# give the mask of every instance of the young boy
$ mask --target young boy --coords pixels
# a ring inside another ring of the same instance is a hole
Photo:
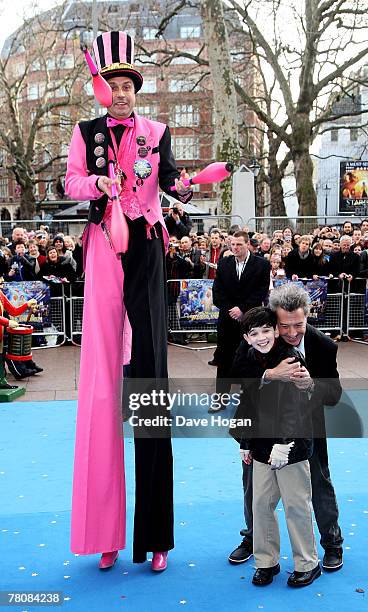
[[[257,568],[252,581],[257,586],[267,586],[279,572],[280,543],[276,507],[281,497],[283,504],[293,555],[295,568],[288,580],[288,586],[308,586],[321,574],[312,524],[312,511],[310,471],[308,460],[312,453],[312,437],[311,420],[308,408],[308,394],[298,389],[293,383],[277,381],[266,384],[261,377],[265,369],[274,367],[287,357],[293,357],[300,362],[301,358],[292,347],[288,347],[281,341],[276,340],[276,314],[267,308],[257,307],[247,312],[243,320],[244,337],[250,347],[243,359],[243,371],[246,377],[243,382],[243,398],[236,416],[252,415],[253,419],[251,438],[242,432],[233,434],[240,442],[242,458],[249,465],[253,460],[253,552]],[[303,574],[303,582],[298,581],[299,574]],[[306,571],[310,576],[305,581]]]

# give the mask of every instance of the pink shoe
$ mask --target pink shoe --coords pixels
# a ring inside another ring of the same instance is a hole
[[[114,565],[119,555],[119,551],[114,551],[110,552],[102,553],[101,558],[99,564],[99,569],[103,569],[102,570],[110,568]]]
[[[156,552],[153,554],[152,565],[152,570],[158,572],[166,570],[167,566],[167,560],[168,552]]]

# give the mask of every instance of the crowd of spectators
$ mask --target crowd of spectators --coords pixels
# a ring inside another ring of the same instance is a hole
[[[82,248],[80,238],[73,237],[59,233],[52,236],[45,226],[36,231],[27,231],[25,227],[18,226],[13,229],[10,242],[6,238],[0,237],[0,273],[6,282],[13,282],[39,280],[54,278],[70,283],[82,277],[83,273]]]
[[[179,204],[170,209],[164,219],[171,237],[166,262],[168,279],[215,279],[217,264],[220,258],[232,255],[231,246],[231,236],[240,229],[247,231],[249,236],[249,248],[253,254],[268,259],[271,266],[271,285],[274,278],[286,277],[295,280],[303,278],[338,277],[350,280],[356,277],[368,278],[368,220],[364,220],[359,224],[352,224],[349,220],[340,226],[324,226],[315,228],[311,233],[300,234],[289,227],[277,229],[270,234],[250,231],[247,227],[233,226],[227,231],[214,227],[209,232],[197,233],[193,231],[190,218]],[[46,277],[55,277],[71,282],[83,278],[83,258],[80,238],[58,233],[52,235],[46,226],[32,232],[18,225],[12,230],[11,240],[0,237],[0,273],[6,282],[36,280],[42,280]]]
[[[247,227],[242,228],[237,225],[232,226],[228,232],[215,227],[208,233],[198,234],[188,229],[186,234],[180,238],[174,233],[170,232],[170,247],[166,258],[168,279],[207,278],[214,278],[218,261],[221,257],[232,255],[231,246],[231,236],[237,231],[243,229],[249,233],[249,248],[254,255],[268,259],[271,266],[271,285],[274,278],[286,277],[292,280],[327,278],[345,278],[349,281],[357,277],[368,278],[368,220],[364,220],[359,224],[352,224],[349,220],[340,226],[324,226],[315,228],[312,232],[303,234],[294,231],[289,227],[277,229],[270,234],[250,231]]]

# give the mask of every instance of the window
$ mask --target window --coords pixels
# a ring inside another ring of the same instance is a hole
[[[152,119],[156,119],[157,115],[157,106],[154,104],[148,104],[146,105],[139,105],[135,107],[135,109],[138,115],[144,116]]]
[[[46,149],[45,148],[42,152],[42,156],[41,156],[43,165],[44,164],[47,164],[51,159],[52,157],[50,152]]]
[[[52,176],[48,176],[46,179],[45,186],[45,195],[48,196],[53,195],[53,185]]]
[[[146,55],[142,53],[135,57],[135,64],[138,65],[143,65],[152,64],[157,62],[157,53],[155,53],[151,55]]]
[[[9,196],[8,183],[8,179],[6,178],[1,178],[0,181],[0,197],[2,198],[6,198]]]
[[[67,110],[60,110],[60,128],[65,128],[69,126],[71,121],[70,112]]]
[[[64,84],[60,85],[59,86],[54,92],[54,96],[57,97],[65,97],[68,95]]]
[[[37,71],[41,70],[41,64],[40,59],[36,59],[31,63],[30,67],[30,71]]]
[[[28,100],[36,100],[44,95],[45,89],[45,88],[44,84],[36,83],[32,83],[34,84],[29,84],[27,90],[27,94]]]
[[[189,38],[199,38],[201,34],[201,29],[200,25],[192,26],[194,25],[191,25],[187,26],[181,26],[180,29],[180,38],[184,39]]]
[[[94,40],[94,36],[93,31],[86,30],[81,33],[81,38],[83,43],[87,45],[91,45],[92,44]]]
[[[142,31],[142,35],[144,40],[154,40],[156,36],[157,32],[157,28],[147,27],[143,27]]]
[[[127,34],[134,38],[135,38],[136,34],[136,32],[135,28],[126,28],[125,31]],[[132,11],[132,6],[131,4],[130,11],[131,13]]]
[[[74,58],[72,54],[68,54],[60,56],[59,67],[65,69],[72,69],[74,66]]]
[[[6,162],[6,151],[4,149],[0,148],[0,167],[4,166]]]
[[[47,133],[53,132],[52,131],[55,126],[53,124],[53,119],[50,113],[48,113],[44,115],[43,131]]]
[[[188,78],[186,79],[182,78],[184,79],[170,79],[169,84],[169,91],[172,92],[184,92],[193,91],[198,89],[198,86],[195,81],[192,80]]]
[[[173,138],[173,147],[174,157],[178,160],[187,160],[191,159],[198,160],[199,156],[199,143],[197,138],[193,137],[186,137],[178,136]]]
[[[196,63],[196,61],[190,58],[184,57],[173,57],[170,63],[173,64],[191,64]],[[197,56],[199,52],[199,48],[195,48],[197,49],[186,49],[185,52],[189,53],[194,56]]]
[[[331,142],[338,142],[338,130],[336,129],[331,129]]]
[[[157,90],[156,85],[156,78],[150,78],[148,79],[144,79],[143,85],[141,91],[143,93],[156,93]]]
[[[55,57],[50,57],[52,58],[48,58],[46,62],[46,66],[48,70],[54,70],[56,68],[56,64]]]
[[[18,63],[14,66],[14,73],[16,77],[22,77],[25,71],[25,64],[22,62]]]
[[[179,104],[174,107],[172,115],[172,121],[175,126],[186,127],[196,126],[199,125],[199,109],[192,106],[192,104]]]
[[[89,80],[84,86],[84,90],[87,95],[92,96],[93,94],[93,87],[91,82]]]
[[[356,128],[350,128],[350,141],[354,141],[354,142],[358,140],[358,129]]]

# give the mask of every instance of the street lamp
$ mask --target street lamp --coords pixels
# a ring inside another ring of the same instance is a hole
[[[325,191],[325,225],[327,225],[327,221],[328,205],[328,194],[331,189],[332,188],[327,185],[327,182],[323,188],[324,193]]]
[[[252,158],[249,164],[248,165],[249,171],[250,169],[253,174],[254,178],[254,197],[256,216],[257,214],[257,178],[259,174],[261,167],[256,158]]]

